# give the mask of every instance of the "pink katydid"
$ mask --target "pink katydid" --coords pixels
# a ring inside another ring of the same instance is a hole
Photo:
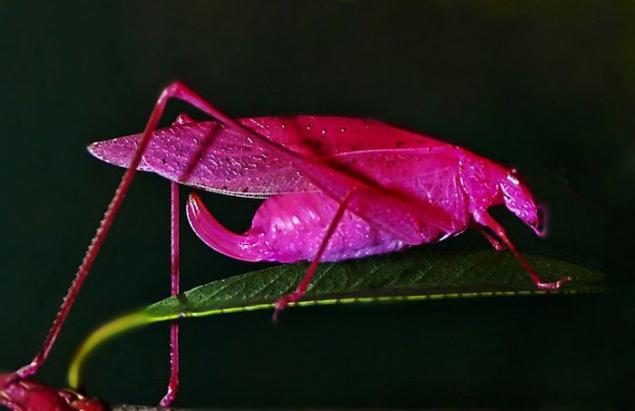
[[[288,304],[303,296],[320,261],[334,261],[399,250],[410,246],[437,241],[461,233],[474,222],[496,249],[509,248],[522,264],[538,288],[557,289],[571,278],[565,277],[554,283],[544,283],[508,239],[504,230],[488,213],[488,207],[502,204],[540,235],[542,223],[531,193],[518,179],[517,173],[459,147],[371,120],[326,116],[265,117],[233,120],[182,84],[174,82],[162,92],[142,134],[123,137],[93,144],[89,148],[91,153],[104,161],[127,168],[121,182],[42,348],[31,363],[16,372],[13,380],[23,379],[35,373],[45,360],[105,238],[137,169],[155,172],[171,180],[172,294],[178,293],[178,183],[229,195],[266,198],[254,218],[252,228],[241,236],[223,228],[205,208],[197,196],[191,194],[187,206],[187,215],[193,229],[202,240],[216,250],[229,256],[249,261],[313,261],[293,294],[282,296],[276,305],[276,314]],[[182,115],[170,128],[155,130],[169,97],[181,99],[213,117],[215,121],[195,122]],[[178,328],[174,323],[171,330],[171,373],[168,391],[160,404],[170,405],[178,388]]]

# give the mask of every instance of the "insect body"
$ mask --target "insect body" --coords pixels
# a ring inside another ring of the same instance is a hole
[[[523,265],[538,288],[557,289],[570,279],[566,277],[552,283],[544,283],[510,242],[504,230],[488,213],[488,207],[502,204],[539,234],[543,232],[542,222],[530,191],[519,180],[515,172],[459,147],[371,120],[325,116],[266,117],[235,120],[229,117],[184,85],[177,82],[165,88],[157,100],[143,133],[96,143],[89,147],[90,153],[106,162],[127,168],[41,348],[32,361],[0,381],[0,392],[5,404],[31,391],[27,378],[35,374],[46,360],[105,239],[138,169],[158,173],[171,181],[171,291],[173,295],[179,292],[178,183],[230,195],[266,199],[256,213],[251,228],[241,235],[230,232],[217,222],[196,195],[189,196],[187,214],[192,227],[199,237],[214,249],[229,256],[249,261],[282,261],[312,260],[305,276],[294,292],[281,298],[276,305],[276,313],[305,293],[320,261],[335,261],[394,251],[407,247],[441,240],[460,233],[474,223],[498,251],[508,247]],[[170,98],[181,99],[211,116],[215,121],[194,122],[182,114],[171,127],[157,130],[157,124]],[[175,397],[178,386],[178,325],[175,321],[171,329],[171,372],[167,392],[160,405],[169,406]]]
[[[537,207],[529,190],[519,180],[515,170],[506,168],[462,148],[372,120],[326,116],[244,118],[241,123],[255,132],[301,155],[317,159],[329,167],[343,172],[407,202],[434,210],[429,219],[417,221],[418,238],[412,240],[396,237],[354,211],[345,211],[323,253],[321,261],[335,261],[400,250],[406,247],[440,240],[461,233],[473,222],[486,227],[513,249],[503,230],[487,213],[488,207],[503,204],[540,235],[542,227]],[[179,124],[156,131],[150,142],[140,169],[157,173],[173,181],[229,195],[266,198],[254,217],[252,227],[241,235],[230,232],[217,222],[195,194],[189,198],[187,212],[192,228],[203,241],[217,251],[240,260],[291,262],[314,259],[340,203],[322,191],[292,165],[253,143],[250,138],[235,130],[208,121]],[[133,135],[95,143],[88,150],[98,158],[115,165],[128,166],[141,135]],[[199,152],[196,167],[186,174],[189,159]],[[382,218],[390,222],[398,211],[386,209]],[[556,288],[560,283],[546,284],[536,281],[540,288]]]

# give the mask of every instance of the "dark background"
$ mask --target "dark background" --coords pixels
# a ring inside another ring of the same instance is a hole
[[[552,236],[542,241],[503,211],[496,213],[523,251],[555,256],[607,272],[612,291],[606,295],[429,302],[395,305],[310,308],[285,312],[278,327],[271,324],[269,311],[184,321],[182,325],[182,388],[176,405],[192,407],[412,407],[463,406],[600,408],[626,405],[635,380],[632,223],[635,200],[635,7],[632,2],[590,1],[584,2],[519,1],[425,2],[304,1],[292,2],[92,2],[91,6],[5,2],[0,7],[0,177],[2,181],[0,271],[1,310],[0,367],[13,370],[27,362],[38,347],[123,171],[91,159],[84,147],[92,141],[140,131],[162,86],[179,78],[233,116],[315,113],[373,117],[457,143],[505,164],[517,166],[539,198],[551,206]],[[59,387],[65,383],[65,369],[72,351],[93,327],[117,314],[164,297],[168,292],[168,183],[146,173],[137,178],[104,249],[39,380]],[[85,380],[90,393],[115,401],[154,404],[161,398],[168,373],[168,326],[160,325],[130,334],[111,343],[89,362]],[[254,265],[230,260],[209,250],[183,226],[183,289],[252,269]],[[204,200],[230,229],[246,229],[258,202],[208,194]],[[444,248],[488,248],[488,244],[474,232],[445,243]],[[188,107],[172,103],[164,124]]]

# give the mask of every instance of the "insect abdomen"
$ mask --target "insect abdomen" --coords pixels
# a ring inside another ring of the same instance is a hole
[[[321,192],[310,192],[306,193],[296,193],[273,197],[263,202],[253,219],[252,227],[245,235],[258,237],[258,244],[264,259],[269,261],[290,262],[313,259],[337,210],[339,204]],[[391,252],[405,248],[406,244],[372,226],[366,221],[350,211],[346,211],[324,253],[323,261],[336,261],[353,258],[360,258],[375,254]]]

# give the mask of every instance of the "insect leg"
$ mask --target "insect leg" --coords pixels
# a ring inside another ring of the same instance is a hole
[[[349,191],[342,202],[339,206],[333,219],[330,223],[319,247],[317,252],[312,261],[304,276],[298,285],[295,291],[282,297],[276,302],[273,316],[273,320],[276,322],[280,312],[290,303],[299,300],[306,292],[309,285],[326,249],[327,246],[344,214],[350,202],[353,191]]]
[[[500,252],[505,250],[505,245],[502,243],[491,234],[489,233],[485,227],[480,226],[479,229],[482,235],[489,241],[492,246],[496,251]]]
[[[552,290],[558,290],[563,285],[571,281],[571,277],[566,276],[557,281],[547,283],[542,281],[537,273],[533,269],[529,263],[517,250],[508,238],[504,229],[498,222],[485,211],[475,213],[474,217],[476,222],[492,230],[514,255],[521,264],[536,286],[541,289]]]
[[[170,182],[170,199],[171,207],[170,211],[171,265],[171,295],[174,296],[178,294],[180,290],[180,272],[179,268],[180,264],[179,239],[179,190],[178,183]],[[166,393],[159,403],[163,407],[169,407],[174,400],[178,391],[179,379],[179,328],[178,321],[173,321],[170,326],[170,376]]]
[[[178,96],[178,91],[169,86],[162,91],[157,99],[143,132],[133,157],[120,182],[112,198],[93,238],[69,288],[60,308],[44,341],[42,346],[30,363],[17,370],[14,375],[16,379],[22,379],[34,375],[46,360],[76,299],[78,293],[86,279],[103,244],[133,180],[142,158],[142,156],[170,98]]]
[[[230,127],[245,134],[253,143],[265,148],[290,163],[330,197],[340,202],[351,189],[368,191],[369,195],[357,197],[350,205],[350,209],[378,227],[410,245],[417,245],[423,241],[420,230],[420,223],[424,221],[436,225],[445,230],[451,230],[454,225],[453,218],[446,212],[427,201],[415,201],[411,198],[405,199],[399,197],[385,188],[367,184],[359,179],[337,170],[314,159],[294,152],[283,146],[267,139],[228,116],[179,81],[171,84],[164,90],[164,94],[183,100],[221,122],[223,126]]]
[[[177,182],[170,182],[170,240],[171,296],[177,295],[180,291],[180,234],[179,187]],[[179,326],[178,321],[173,321],[170,326],[170,375],[166,393],[159,403],[163,407],[169,407],[174,400],[178,391],[179,381]],[[192,120],[182,112],[172,124],[186,124]]]

